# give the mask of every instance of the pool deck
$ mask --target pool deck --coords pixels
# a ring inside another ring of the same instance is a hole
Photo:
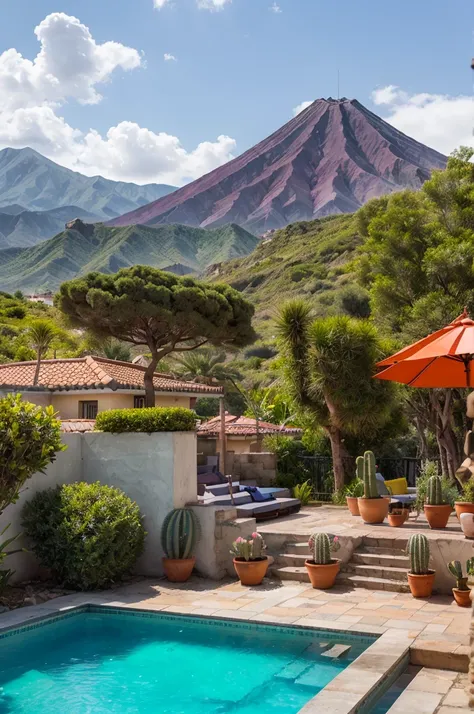
[[[248,588],[229,580],[218,583],[193,576],[188,583],[176,585],[160,579],[134,581],[115,589],[98,593],[79,593],[58,598],[41,605],[19,609],[0,615],[0,630],[27,624],[33,620],[88,603],[207,617],[214,617],[280,625],[293,625],[326,630],[379,635],[379,639],[303,708],[302,714],[318,714],[329,711],[333,714],[348,714],[355,711],[363,698],[409,662],[430,668],[448,670],[449,687],[454,687],[458,672],[468,671],[470,610],[459,608],[449,596],[434,596],[426,600],[416,600],[409,594],[351,588],[339,584],[329,591],[314,590],[303,583],[266,579],[261,586]],[[427,703],[404,709],[415,714],[461,714],[464,708],[450,704],[438,709],[448,693],[447,689],[434,708],[429,709]],[[461,702],[459,691],[450,698]]]

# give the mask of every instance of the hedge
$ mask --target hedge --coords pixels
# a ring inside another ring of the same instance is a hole
[[[96,419],[95,430],[109,433],[142,432],[146,433],[184,431],[193,431],[196,426],[196,415],[192,410],[178,407],[156,407],[154,408],[130,409],[116,409],[99,412]]]

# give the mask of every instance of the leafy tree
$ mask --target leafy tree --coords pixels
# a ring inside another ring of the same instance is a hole
[[[36,351],[37,363],[33,381],[33,385],[37,385],[41,366],[41,361],[50,347],[56,335],[56,327],[48,320],[40,319],[34,321],[29,328],[29,339],[31,346]]]
[[[110,275],[94,273],[63,283],[54,303],[67,317],[71,325],[86,328],[97,337],[110,337],[136,345],[147,345],[151,355],[150,363],[144,374],[146,406],[155,406],[153,375],[160,360],[173,353],[191,351],[208,344],[215,346],[244,346],[256,339],[251,323],[254,307],[235,290],[226,285],[217,284],[212,285],[187,277],[181,277],[146,266],[134,266]]]
[[[344,317],[333,317],[312,321],[310,306],[302,300],[293,300],[282,306],[278,320],[279,344],[284,357],[283,366],[283,376],[290,395],[298,406],[324,428],[330,440],[336,491],[343,488],[345,479],[344,468],[344,458],[347,454],[344,444],[344,434],[359,436],[374,435],[392,419],[396,390],[395,386],[372,379],[377,361],[382,358],[386,347],[380,340],[374,327],[367,321]]]
[[[433,172],[432,178],[418,192],[406,191],[369,202],[357,214],[359,230],[366,239],[356,265],[359,279],[369,292],[373,319],[383,330],[398,337],[399,346],[408,344],[444,326],[460,314],[466,305],[473,314],[474,306],[474,178],[473,149],[462,148],[449,158],[446,170]],[[423,390],[422,395],[405,394],[410,413],[417,424],[423,454],[427,455],[427,430],[432,431],[437,441],[443,474],[454,475],[462,453],[461,441],[463,432],[461,398],[460,390]]]

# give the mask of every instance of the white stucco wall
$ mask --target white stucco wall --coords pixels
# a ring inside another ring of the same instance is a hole
[[[58,484],[69,483],[81,480],[82,474],[82,461],[81,452],[82,440],[80,434],[62,434],[62,440],[68,447],[65,451],[58,453],[56,461],[51,464],[43,474],[36,474],[27,481],[16,504],[9,505],[0,517],[0,531],[4,529],[7,524],[11,524],[4,538],[22,533],[21,518],[21,512],[25,503],[33,497],[38,491],[53,487]],[[20,582],[36,577],[40,569],[39,564],[32,552],[22,552],[8,557],[4,566],[15,571],[12,582]],[[29,548],[26,538],[22,536],[18,540],[11,544],[10,549],[23,548]]]
[[[24,505],[37,491],[63,484],[83,480],[91,483],[98,481],[104,484],[118,487],[137,503],[144,518],[144,524],[147,534],[144,553],[137,564],[136,573],[153,576],[162,574],[160,535],[161,526],[165,516],[172,508],[184,506],[197,500],[197,457],[195,432],[171,432],[152,434],[124,434],[118,435],[91,432],[84,434],[63,434],[63,440],[69,448],[58,455],[57,461],[50,465],[44,474],[35,474],[28,482],[18,502],[8,507],[0,518],[0,529],[11,523],[9,534],[21,533],[21,511]],[[13,582],[19,582],[37,577],[40,567],[33,554],[18,553],[6,560],[6,566],[16,570]],[[21,539],[16,547],[28,547],[26,541]]]

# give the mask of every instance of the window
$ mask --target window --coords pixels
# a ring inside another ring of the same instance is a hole
[[[134,408],[145,408],[145,396],[134,395]]]
[[[93,401],[79,401],[79,418],[84,419],[95,419],[97,415],[98,411],[98,401],[97,400]]]

